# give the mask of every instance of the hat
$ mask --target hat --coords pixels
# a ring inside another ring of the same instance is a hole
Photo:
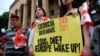
[[[15,18],[19,19],[19,16],[15,15],[12,14],[10,18]]]

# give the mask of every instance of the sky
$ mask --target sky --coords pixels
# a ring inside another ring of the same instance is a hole
[[[15,0],[0,0],[0,15],[1,15],[5,12],[9,11],[9,9],[11,5],[14,1]]]

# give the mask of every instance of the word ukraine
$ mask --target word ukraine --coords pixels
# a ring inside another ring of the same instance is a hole
[[[54,28],[55,25],[53,20],[51,20],[49,21],[38,25],[39,33],[39,35],[42,35],[51,33],[55,32],[55,26]]]

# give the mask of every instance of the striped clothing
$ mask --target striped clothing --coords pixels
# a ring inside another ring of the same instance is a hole
[[[8,29],[6,32],[4,39],[6,40],[6,44],[5,49],[6,53],[25,53],[25,47],[17,49],[15,49],[13,41],[13,37],[17,35],[16,34],[17,32],[12,29]],[[26,35],[27,30],[23,30],[23,34]]]

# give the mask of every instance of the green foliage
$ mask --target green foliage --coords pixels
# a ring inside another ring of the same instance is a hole
[[[9,12],[4,12],[2,15],[2,16],[4,20],[8,20],[9,16]]]
[[[8,26],[9,13],[10,12],[4,12],[0,17],[0,31],[1,29],[2,28],[7,28]]]

